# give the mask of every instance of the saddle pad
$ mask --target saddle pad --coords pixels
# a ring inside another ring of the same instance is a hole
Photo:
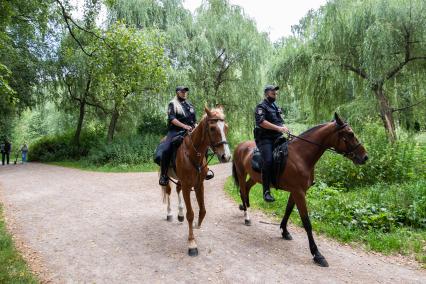
[[[288,156],[288,142],[285,140],[281,140],[280,143],[275,143],[275,147],[273,151],[273,174],[271,175],[272,183],[275,184],[279,176],[285,169]],[[253,152],[253,156],[251,162],[252,169],[256,172],[261,173],[262,165],[262,159],[261,154],[258,148],[254,148]]]
[[[258,148],[254,148],[253,152],[253,156],[251,162],[252,167],[255,172],[261,173],[262,163],[262,159],[261,154]]]

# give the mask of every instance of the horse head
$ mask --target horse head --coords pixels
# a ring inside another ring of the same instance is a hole
[[[228,126],[225,121],[224,111],[222,107],[210,109],[206,107],[205,108],[206,117],[205,115],[206,125],[206,129],[207,133],[210,143],[210,147],[216,155],[221,163],[228,162],[231,158],[231,154],[227,140],[226,136],[228,131]]]
[[[368,159],[368,155],[366,150],[362,144],[358,140],[349,124],[341,119],[337,113],[335,113],[334,118],[335,125],[337,130],[336,133],[337,134],[331,146],[339,153],[343,155],[347,158],[351,160],[355,164],[364,164]]]

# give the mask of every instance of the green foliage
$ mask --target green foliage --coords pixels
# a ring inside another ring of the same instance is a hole
[[[144,136],[148,134],[154,134],[158,136],[165,135],[166,132],[167,134],[167,124],[165,120],[165,114],[145,113],[144,114],[141,119],[141,122],[137,128],[137,132],[142,136]]]
[[[101,142],[90,150],[87,160],[90,164],[101,166],[106,165],[116,166],[121,165],[136,165],[152,163],[154,152],[160,140],[161,136],[154,134],[146,134],[143,136],[135,136],[117,139],[110,143]]]
[[[357,190],[346,193],[341,189],[333,187],[329,187],[321,183],[313,188],[309,193],[310,203],[316,211],[312,214],[312,218],[336,225],[345,226],[350,229],[373,230],[378,230],[384,232],[389,232],[399,227],[408,227],[416,229],[426,229],[426,180],[417,180],[409,183],[399,184],[389,184],[379,183],[367,188],[358,188]]]
[[[38,283],[39,281],[32,274],[25,262],[19,254],[15,247],[14,247],[12,239],[8,232],[7,232],[3,217],[3,209],[0,203],[0,283]]]
[[[72,143],[73,132],[69,132],[61,135],[44,136],[41,138],[30,144],[28,155],[28,159],[31,161],[47,162],[54,161],[58,161],[72,159],[76,159],[87,156],[89,153],[90,149],[95,148],[99,142],[98,141],[98,136],[94,133],[83,133],[80,146],[77,146]]]
[[[293,95],[294,99],[308,106],[314,120],[328,116],[331,111],[344,104],[349,104],[355,100],[369,107],[370,111],[364,111],[360,114],[367,115],[373,113],[382,115],[383,122],[387,122],[386,128],[392,133],[394,110],[399,108],[408,106],[425,98],[424,70],[426,66],[425,41],[426,8],[425,1],[419,0],[378,0],[359,1],[345,0],[332,0],[318,10],[309,12],[294,29],[294,36],[283,40],[278,50],[274,66],[271,71],[271,75],[287,87],[287,91]],[[405,109],[400,119],[411,111],[424,120],[426,109],[424,104],[411,109]],[[359,112],[366,107],[356,105],[354,109]]]
[[[320,160],[316,169],[316,179],[320,180],[326,184],[339,187],[350,188],[366,185],[371,185],[379,182],[392,183],[399,183],[420,178],[425,178],[425,149],[420,145],[414,143],[411,137],[403,139],[392,144],[388,143],[386,135],[382,127],[376,124],[366,124],[362,130],[355,131],[363,143],[369,155],[369,160],[365,165],[359,166],[354,165],[351,161],[333,153],[327,153]]]

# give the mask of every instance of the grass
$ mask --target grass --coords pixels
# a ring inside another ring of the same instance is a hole
[[[84,160],[72,161],[74,160],[66,160],[68,161],[63,161],[47,162],[47,164],[65,167],[78,169],[82,170],[100,172],[118,173],[131,172],[150,172],[159,170],[159,166],[154,163],[148,163],[133,165],[124,164],[116,165],[108,165],[110,164],[100,166],[91,164]],[[214,165],[220,163],[215,155],[210,162],[209,165]]]
[[[6,230],[2,211],[2,207],[0,204],[0,283],[37,283],[39,282],[36,277],[32,274],[27,265],[14,246],[11,237]]]
[[[349,192],[316,188],[312,188],[308,193],[308,206],[314,231],[333,238],[343,243],[360,244],[368,250],[376,251],[385,254],[392,254],[397,253],[415,258],[419,262],[426,268],[426,228],[416,228],[412,226],[396,226],[391,224],[388,228],[388,223],[382,224],[383,220],[377,220],[377,214],[371,217],[372,222],[355,226],[344,219],[356,220],[356,217],[350,215],[348,208],[359,207],[353,210],[363,210],[368,202],[375,203],[378,199],[383,206],[391,208],[392,204],[398,207],[406,206],[403,201],[409,198],[410,193],[404,193],[411,185],[392,185],[388,190],[384,190],[385,186],[379,185],[373,187],[357,189]],[[251,207],[262,210],[272,216],[279,223],[283,215],[288,197],[288,193],[283,191],[273,191],[276,202],[270,204],[263,201],[260,184],[251,189],[250,199]],[[237,203],[241,203],[239,193],[230,177],[225,184],[225,190]],[[295,209],[290,220],[297,225],[301,226],[300,218]],[[395,212],[400,212],[398,208],[394,208]],[[376,223],[381,225],[375,228]],[[396,205],[393,203],[401,203]]]
[[[118,173],[129,172],[148,172],[157,171],[159,167],[154,163],[150,163],[135,165],[121,164],[123,165],[104,165],[100,166],[94,165],[88,163],[84,161],[66,161],[48,162],[47,164],[77,169],[90,171],[101,172],[108,172],[112,173],[114,172]]]

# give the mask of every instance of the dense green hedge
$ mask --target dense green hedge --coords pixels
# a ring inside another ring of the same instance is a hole
[[[29,154],[29,160],[45,162],[84,159],[89,163],[95,165],[124,165],[122,164],[134,165],[146,163],[152,163],[154,151],[161,138],[161,135],[155,134],[136,135],[120,138],[116,138],[113,143],[106,143],[104,137],[100,137],[94,133],[85,133],[82,137],[79,148],[72,143],[72,135],[68,134],[57,136],[47,136],[39,139],[30,145]]]

